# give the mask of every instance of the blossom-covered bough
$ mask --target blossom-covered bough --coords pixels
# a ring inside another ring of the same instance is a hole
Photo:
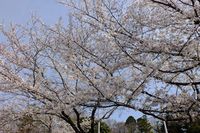
[[[9,30],[1,29],[6,40],[1,42],[0,47],[0,91],[7,97],[12,96],[12,99],[2,100],[6,106],[1,111],[13,107],[10,115],[14,114],[13,112],[19,116],[23,114],[50,116],[59,120],[63,124],[67,123],[75,133],[94,132],[94,126],[99,120],[107,118],[120,106],[130,108],[155,117],[161,120],[170,121],[182,120],[191,122],[195,120],[199,114],[199,101],[200,93],[199,87],[200,83],[199,60],[200,4],[199,0],[137,0],[133,1],[125,0],[88,0],[74,1],[62,0],[61,4],[71,7],[73,11],[71,14],[68,25],[64,26],[61,21],[51,27],[44,24],[41,20],[34,17],[30,25],[24,26],[11,26]],[[97,112],[101,112],[98,117]]]
[[[2,30],[2,32],[6,38],[1,44],[0,60],[1,88],[2,95],[6,95],[4,100],[2,102],[2,120],[3,128],[11,120],[15,120],[13,117],[16,117],[16,121],[25,114],[29,114],[35,116],[51,116],[67,122],[75,132],[94,132],[94,126],[97,122],[96,117],[97,108],[100,91],[91,85],[94,81],[90,81],[90,74],[100,71],[96,66],[91,63],[89,58],[78,45],[78,40],[74,41],[68,28],[64,28],[61,24],[58,24],[53,27],[49,27],[43,24],[43,22],[36,18],[33,18],[31,24],[26,27],[22,26],[13,26],[8,30]],[[99,115],[99,119],[107,118],[114,109],[104,109],[105,114]],[[93,100],[93,106],[86,108],[82,105],[91,101]],[[88,116],[90,124],[85,126],[83,122]],[[11,119],[9,117],[5,117],[4,113],[7,109],[7,114],[12,115]]]
[[[84,49],[93,53],[93,58],[97,60],[99,66],[103,68],[108,75],[106,78],[110,80],[111,78],[122,86],[115,85],[114,89],[109,84],[110,94],[114,94],[110,97],[106,96],[104,98],[114,106],[125,106],[153,116],[162,120],[186,120],[193,121],[199,112],[199,57],[199,13],[200,15],[199,7],[200,3],[196,0],[175,0],[170,1],[166,0],[162,1],[157,0],[131,1],[108,1],[104,0],[96,1],[84,0],[79,3],[77,2],[72,2],[64,0],[60,2],[75,9],[74,15],[74,22],[78,21],[80,25],[85,32],[89,29],[93,34],[94,37]],[[115,88],[116,92],[112,92]]]

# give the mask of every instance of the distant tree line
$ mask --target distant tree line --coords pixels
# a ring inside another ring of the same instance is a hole
[[[153,124],[149,121],[146,115],[143,115],[143,116],[137,119],[136,119],[132,116],[128,117],[125,122],[117,122],[115,121],[111,123],[107,121],[108,122],[101,121],[100,127],[101,133],[165,133],[164,126],[162,121],[157,121]],[[57,132],[60,133],[63,127],[59,127],[56,132],[55,125],[53,126],[52,127],[53,123],[52,118],[40,118],[40,119],[30,115],[25,115],[19,119],[16,123],[16,133],[36,133],[40,132],[45,133],[52,133]],[[200,119],[196,119],[194,122],[190,123],[186,121],[185,122],[181,122],[167,121],[167,128],[169,133],[200,133]],[[94,127],[94,133],[98,133],[98,126],[97,123]],[[12,124],[9,125],[14,127]],[[12,132],[10,131],[6,130],[8,131],[6,132]]]

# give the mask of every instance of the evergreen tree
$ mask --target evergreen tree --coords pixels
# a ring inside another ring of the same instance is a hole
[[[141,117],[142,118],[137,119],[137,123],[138,129],[140,132],[141,133],[150,133],[152,128],[151,124],[149,123],[145,115]]]
[[[136,121],[134,117],[133,116],[129,116],[126,121],[125,124],[126,127],[128,131],[128,133],[134,133],[136,129]]]

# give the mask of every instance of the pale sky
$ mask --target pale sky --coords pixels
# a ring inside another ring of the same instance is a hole
[[[42,18],[44,22],[45,22],[48,24],[53,24],[57,21],[60,16],[64,18],[65,19],[67,18],[68,14],[67,8],[57,2],[55,1],[57,0],[0,0],[0,23],[6,24],[13,23],[21,24],[25,23],[30,20],[31,16],[30,18],[31,15],[36,15]]]
[[[68,15],[68,11],[67,8],[57,2],[55,1],[57,0],[0,0],[0,24],[2,24],[5,26],[11,24],[9,23],[20,24],[25,24],[31,19],[31,15],[35,15],[40,17],[45,23],[50,25],[55,24],[60,17],[62,17],[64,22],[67,22]],[[127,117],[131,115],[135,117],[136,118],[138,118],[143,114],[133,111],[134,110],[122,109],[116,112],[110,117],[118,121],[124,121],[128,118]]]

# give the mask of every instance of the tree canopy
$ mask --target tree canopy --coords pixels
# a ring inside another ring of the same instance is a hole
[[[9,27],[2,27],[1,34],[7,39],[0,42],[0,90],[2,97],[0,111],[0,127],[8,129],[14,126],[9,126],[12,120],[17,121],[26,114],[43,119],[47,119],[51,118],[53,122],[46,121],[48,125],[55,125],[49,127],[63,127],[67,125],[69,132],[84,133],[94,133],[95,127],[97,121],[109,118],[120,106],[139,111],[145,114],[166,122],[176,121],[193,123],[199,116],[200,100],[200,92],[199,88],[200,82],[199,62],[200,40],[200,0],[81,0],[60,0],[59,2],[71,10],[68,25],[64,25],[60,19],[55,25],[50,26],[46,25],[41,19],[35,17],[26,25],[12,25]],[[137,121],[143,125],[147,121],[142,118]]]

